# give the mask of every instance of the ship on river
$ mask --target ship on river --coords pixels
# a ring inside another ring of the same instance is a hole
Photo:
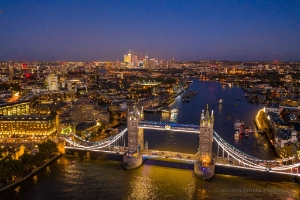
[[[175,108],[171,109],[164,109],[160,111],[163,113],[171,114],[178,113],[178,108]]]
[[[182,102],[187,102],[191,101],[192,98],[197,94],[198,94],[198,91],[188,91],[187,93],[183,95],[182,100]]]

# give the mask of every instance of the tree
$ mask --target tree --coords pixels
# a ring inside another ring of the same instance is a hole
[[[58,152],[57,144],[54,142],[50,140],[47,140],[47,141],[40,144],[38,144],[39,151],[40,153],[45,155],[46,159],[47,158],[54,153]]]
[[[9,164],[9,158],[4,158],[6,159],[2,159],[0,162],[0,178],[4,180],[5,180],[5,178],[7,183],[9,179],[10,176],[11,178],[11,170]]]
[[[11,174],[13,181],[14,179],[14,177],[17,176],[21,176],[24,170],[24,166],[22,162],[23,161],[17,160],[12,160],[14,159],[10,160],[9,164],[11,168]]]
[[[35,154],[33,164],[39,166],[43,164],[46,157],[45,158],[46,155],[39,152],[40,153],[37,153]]]
[[[34,163],[34,156],[32,156],[26,153],[24,153],[20,158],[23,164],[26,169],[26,171],[28,171],[30,166],[31,168]]]
[[[15,176],[19,176],[22,175],[24,167],[21,161],[19,160],[14,160],[10,157],[6,157],[0,161],[0,178],[2,179],[6,179],[7,182],[9,182],[9,178],[11,177],[13,181]]]

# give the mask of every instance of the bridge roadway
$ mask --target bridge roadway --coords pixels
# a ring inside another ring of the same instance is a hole
[[[140,152],[141,155],[146,157],[147,158],[171,158],[179,160],[189,161],[194,162],[196,159],[196,154],[190,154],[178,152],[164,151],[159,150],[155,150],[147,149],[149,150],[144,150]],[[69,146],[65,146],[66,149],[75,150],[82,150],[94,152],[102,152],[116,154],[114,153],[120,154],[124,154],[128,150],[126,146],[125,148],[122,146],[116,146],[110,145],[112,146],[108,146],[102,149],[88,149],[80,147]]]
[[[192,164],[196,161],[196,154],[190,154],[178,152],[162,151],[158,150],[154,150],[148,149],[150,150],[145,150],[140,152],[143,156],[145,160],[148,159],[164,159],[165,161],[177,163],[175,162],[183,162],[187,163]],[[293,169],[295,170],[290,169],[283,171],[277,171],[269,170],[266,164],[265,168],[260,169],[252,168],[232,158],[224,157],[217,157],[219,158],[214,157],[213,159],[215,162],[216,166],[221,166],[225,167],[243,169],[257,171],[263,171],[268,172],[295,176],[296,175],[300,176],[299,171],[297,174],[297,170]],[[110,146],[112,147],[101,149],[99,149],[85,150],[87,152],[99,152],[111,154],[116,154],[123,155],[126,151],[127,153],[127,148],[122,147]],[[66,149],[75,150],[83,150],[85,149],[80,148],[67,146]]]
[[[150,150],[145,150],[140,152],[144,159],[164,159],[165,161],[177,163],[175,162],[183,162],[187,163],[192,164],[196,161],[196,154],[192,154],[177,152],[154,150],[148,149]],[[250,167],[239,161],[232,158],[224,157],[218,157],[214,156],[213,159],[216,165],[217,166],[221,166],[225,167],[243,169],[257,171],[263,171],[273,173],[289,175],[296,176],[300,176],[299,171],[296,170],[296,168],[292,168],[281,171],[275,171],[269,168],[267,164],[261,167],[263,168],[259,169],[251,167]],[[89,150],[77,147],[67,146],[66,145],[66,149],[75,150],[84,150],[87,152],[99,152],[111,154],[116,154],[123,155],[126,151],[127,153],[127,147],[117,146],[113,146],[107,147],[103,149],[89,149]]]
[[[149,158],[156,158],[154,157],[163,158],[169,158],[181,160],[188,161],[192,161],[193,163],[196,159],[196,154],[190,154],[178,152],[164,151],[156,150],[152,150],[148,149],[150,150],[144,150],[140,152],[143,156],[145,156]]]

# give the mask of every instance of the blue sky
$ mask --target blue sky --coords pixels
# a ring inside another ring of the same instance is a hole
[[[228,1],[190,0],[183,1],[175,0],[139,0],[133,1],[129,0],[93,1],[62,0],[40,1],[15,0],[11,1],[0,0],[0,60],[29,61],[123,61],[123,55],[131,51],[157,58],[168,60],[173,58],[177,61],[208,60],[261,61],[279,60],[284,61],[300,61],[300,1],[278,0],[248,0],[241,1],[233,0]]]

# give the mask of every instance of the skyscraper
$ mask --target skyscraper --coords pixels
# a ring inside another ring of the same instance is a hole
[[[132,58],[131,53],[126,54],[128,55],[124,55],[124,62],[127,64],[131,64],[131,58],[132,60],[131,56]]]
[[[48,88],[50,91],[57,90],[58,90],[58,77],[52,74],[50,74],[47,79],[48,79]]]

